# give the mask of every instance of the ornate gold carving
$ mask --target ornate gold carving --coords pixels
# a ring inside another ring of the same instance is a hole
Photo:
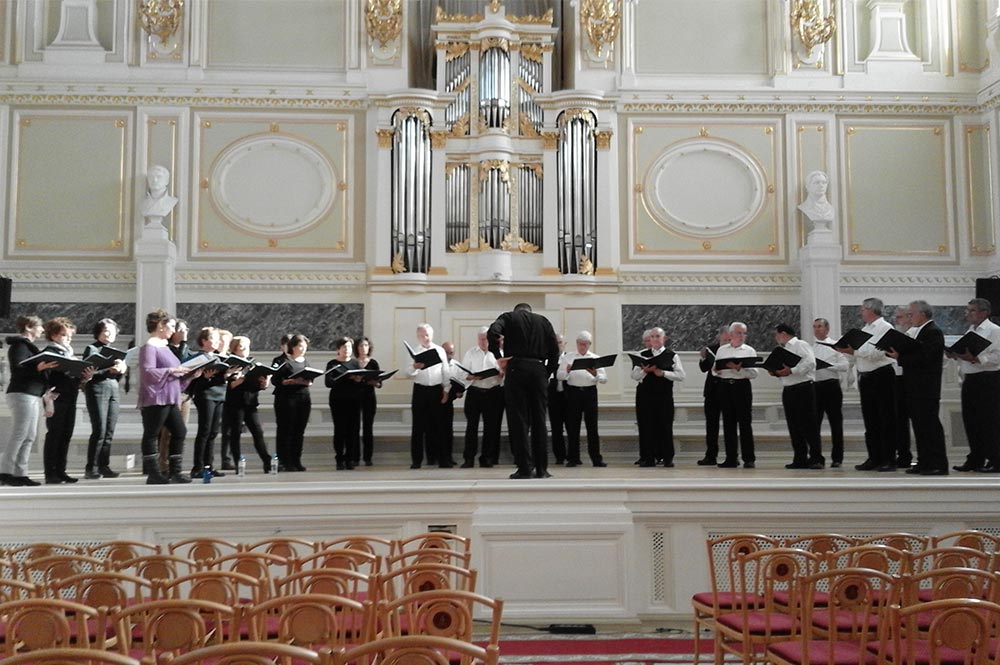
[[[775,253],[777,248],[775,244],[768,244],[767,248],[769,253]]]
[[[856,253],[860,252],[861,248],[859,244],[858,243],[855,243],[851,244],[850,249],[851,253]]]
[[[543,166],[538,163],[521,163],[517,165],[519,169],[520,168],[530,169],[538,180],[543,180]]]
[[[582,119],[592,125],[594,124],[594,115],[591,110],[584,108],[569,108],[559,115],[559,126],[564,127],[572,121],[578,119]]]
[[[490,248],[485,236],[480,235],[477,247],[471,247],[471,238],[468,238],[458,243],[453,244],[448,247],[453,253],[465,253],[480,252]]]
[[[446,61],[450,61],[462,56],[469,52],[470,46],[468,42],[447,42],[444,46]]]
[[[338,183],[338,190],[341,191],[346,191],[348,188],[348,184],[349,183],[341,181],[343,182]]]
[[[526,137],[537,138],[539,133],[530,119],[526,114],[523,113],[519,115],[519,130],[521,135]]]
[[[700,128],[699,132],[699,136],[704,138],[709,136],[709,132],[707,128],[703,126],[703,127]]]
[[[431,131],[431,145],[433,149],[443,149],[446,147],[448,138],[451,134],[449,132],[441,130],[443,131]]]
[[[497,37],[487,37],[481,40],[481,49],[485,51],[491,48],[499,48],[505,52],[509,52],[509,40]]]
[[[483,21],[484,14],[465,15],[460,13],[451,14],[447,14],[440,5],[436,9],[435,18],[435,22],[440,23],[477,23]]]
[[[267,242],[269,248],[276,248],[278,245],[278,240],[273,238],[269,238]]]
[[[811,54],[814,48],[829,41],[834,35],[836,31],[835,4],[837,0],[831,0],[830,14],[824,18],[821,13],[821,0],[793,0],[791,15],[791,23],[793,34],[797,36],[807,55]]]
[[[140,0],[137,12],[137,19],[142,30],[151,36],[156,36],[162,44],[166,44],[167,40],[176,32],[182,21],[184,0]]]
[[[272,133],[279,133],[280,131],[280,127],[279,123],[275,122],[271,122],[269,126],[269,131]]]
[[[116,121],[115,119],[114,126],[117,128],[124,128],[126,125],[126,121],[121,119],[117,119]]]
[[[489,8],[492,13],[498,13],[502,5],[502,0],[490,0],[489,4]]]
[[[390,129],[377,129],[376,132],[379,148],[391,148],[392,146],[394,134],[394,130]]]
[[[398,274],[407,272],[403,258],[402,253],[400,252],[393,257],[390,267],[394,274]]]
[[[597,150],[598,149],[608,150],[611,146],[611,140],[613,133],[611,130],[599,130],[594,132],[595,136]]]
[[[452,136],[458,137],[465,136],[468,134],[470,122],[470,114],[467,112],[455,122],[451,130]]]
[[[212,127],[212,125],[211,121],[206,121],[201,122],[201,125],[203,129],[207,129]]]
[[[582,26],[587,34],[595,54],[600,58],[603,51],[614,43],[618,36],[621,24],[621,0],[582,0],[582,6],[580,10],[580,18]]]
[[[508,233],[501,243],[501,249],[505,251],[517,251],[521,253],[533,254],[539,252],[539,247],[526,241],[518,235],[512,233]]]
[[[426,109],[418,107],[400,107],[399,112],[405,116],[414,116],[419,118],[424,124],[431,124],[431,118],[430,114]]]
[[[712,244],[711,242],[706,240],[702,242],[702,248],[707,251],[712,249]]]
[[[578,274],[589,275],[594,275],[594,267],[592,262],[585,254],[581,254],[579,258],[579,267]]]
[[[506,160],[493,159],[481,161],[479,164],[480,183],[487,179],[491,170],[496,170],[500,171],[502,181],[509,184],[509,169],[510,163]]]
[[[938,246],[938,252],[943,254],[947,252],[947,246],[943,244]]]
[[[203,177],[200,182],[200,185],[201,189],[205,189],[205,190],[209,189],[210,185],[210,181],[208,177]]]
[[[644,128],[641,126],[636,126],[633,131],[635,135],[640,135],[644,132]]]
[[[521,54],[521,57],[534,62],[542,63],[543,57],[543,50],[542,45],[531,43],[522,43],[520,50]]]
[[[342,122],[338,122],[336,125],[336,129],[339,131],[346,131],[348,126],[347,127],[347,123]]]
[[[550,132],[544,131],[540,132],[543,142],[543,150],[555,150],[558,146],[559,132]]]
[[[401,0],[367,0],[365,9],[367,33],[370,40],[378,43],[383,48],[400,37],[402,25],[402,7]]]
[[[769,184],[767,188],[767,192],[768,194],[772,194],[775,192],[775,188],[773,184]]]
[[[550,8],[541,16],[528,15],[522,16],[508,15],[507,17],[512,23],[519,24],[529,24],[552,25],[554,20],[554,10]]]
[[[635,185],[634,186],[634,193],[639,194],[643,193],[644,191],[644,186],[640,183]]]

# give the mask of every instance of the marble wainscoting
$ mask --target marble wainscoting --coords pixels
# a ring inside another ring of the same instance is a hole
[[[102,318],[111,318],[120,325],[120,334],[131,337],[134,333],[135,307],[134,303],[110,303],[16,302],[11,305],[11,316],[7,318],[0,318],[0,330],[7,332],[16,332],[15,319],[23,315],[35,315],[46,321],[56,317],[68,317],[77,327],[76,340],[85,343],[90,340],[93,327]]]
[[[623,344],[626,349],[641,348],[642,332],[654,326],[663,327],[669,339],[668,345],[677,350],[697,350],[713,341],[720,326],[736,321],[747,323],[749,334],[747,343],[758,349],[767,349],[773,346],[773,328],[776,324],[784,322],[794,327],[798,325],[800,310],[799,305],[622,305]]]
[[[287,333],[301,333],[310,339],[310,349],[318,351],[332,351],[337,338],[345,335],[357,338],[363,334],[364,304],[358,304],[213,303],[179,303],[177,316],[186,320],[192,332],[190,338],[194,339],[197,330],[208,325],[228,329],[236,335],[245,335],[251,339],[252,349],[263,350],[277,350],[280,338]]]
[[[967,331],[968,325],[965,319],[965,305],[937,306],[931,303],[933,310],[935,323],[941,328],[945,335],[961,335]],[[841,307],[841,331],[845,332],[852,328],[862,328],[864,324],[859,315],[859,305],[845,305]],[[907,308],[909,302],[898,304],[884,304],[883,311],[884,318],[891,323],[895,322],[894,315],[897,307]]]

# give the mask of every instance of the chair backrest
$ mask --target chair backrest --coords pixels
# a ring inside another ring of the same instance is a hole
[[[398,552],[386,558],[386,569],[391,570],[411,565],[423,563],[434,563],[447,564],[462,568],[469,568],[471,564],[471,553],[437,548],[425,548]]]
[[[0,603],[4,603],[39,596],[41,591],[37,585],[18,579],[0,578]]]
[[[423,665],[450,665],[452,656],[457,655],[461,664],[482,663],[482,665],[497,665],[499,658],[499,649],[493,645],[483,648],[469,642],[442,637],[422,635],[410,635],[403,637],[389,637],[373,641],[345,651],[334,653],[333,658],[334,665],[363,665],[376,662],[380,665],[412,665],[416,663]]]
[[[43,598],[28,598],[0,604],[0,615],[6,628],[6,632],[2,645],[5,655],[13,655],[17,649],[32,651],[46,648],[67,647],[73,644],[103,649],[106,637],[107,615],[105,609],[96,609],[77,603],[57,599]]]
[[[734,591],[739,583],[739,557],[760,551],[773,549],[780,546],[779,540],[758,534],[740,533],[713,538],[706,540],[707,556],[711,588],[714,593]]]
[[[350,549],[363,551],[386,558],[394,553],[395,541],[383,538],[373,536],[355,535],[351,535],[328,541],[323,541],[318,544],[318,549]]]
[[[120,564],[140,556],[161,553],[161,549],[159,545],[145,542],[125,540],[112,540],[87,547],[85,553],[108,562],[110,569],[117,569]]]
[[[242,547],[243,551],[254,552],[262,552],[279,556],[286,559],[301,558],[324,548],[315,542],[299,538],[287,537],[272,537]]]
[[[17,563],[22,564],[27,561],[59,554],[85,554],[85,548],[61,543],[43,542],[33,543],[5,550],[4,556]]]
[[[820,555],[827,555],[856,545],[858,540],[853,537],[832,533],[819,533],[806,535],[783,541],[781,547],[801,549]]]
[[[74,601],[92,607],[116,608],[152,599],[155,593],[153,581],[125,573],[109,571],[95,571],[72,576],[68,578],[52,582],[45,590],[51,597]]]
[[[295,560],[295,571],[319,568],[340,568],[358,571],[370,575],[378,573],[381,567],[381,557],[371,553],[356,549],[335,548],[331,549],[324,549],[302,558]]]
[[[41,585],[49,585],[56,581],[84,573],[107,570],[106,562],[98,558],[82,554],[55,554],[26,561],[21,566],[22,576],[25,580]]]
[[[876,570],[898,576],[909,574],[910,570],[911,556],[909,551],[897,549],[888,545],[879,543],[866,543],[834,552],[827,555],[825,564],[829,569],[846,568],[864,568]]]
[[[286,576],[295,570],[294,560],[270,553],[259,551],[247,551],[228,554],[217,559],[201,562],[205,569],[237,572],[263,581],[262,597],[270,597],[274,590],[273,578]]]
[[[847,640],[861,645],[860,653],[864,653],[867,643],[877,644],[879,621],[886,616],[888,607],[895,602],[898,592],[898,578],[881,571],[862,568],[845,568],[818,572],[805,579],[802,608],[803,624],[814,629],[803,631],[804,639],[826,638],[832,646],[834,642]]]
[[[276,596],[308,593],[340,596],[357,600],[375,600],[372,591],[372,577],[354,570],[330,568],[319,568],[300,571],[274,581]]]
[[[421,591],[428,591],[442,589],[452,589],[472,592],[476,591],[477,573],[476,569],[469,569],[442,563],[420,563],[389,570],[378,575],[378,592],[381,599],[390,600]]]
[[[996,648],[997,627],[1000,623],[1000,605],[983,600],[973,599],[944,599],[902,607],[894,607],[890,615],[891,619],[889,623],[895,657],[893,662],[902,665],[934,664],[943,663],[963,665],[997,665],[1000,661],[1000,649]],[[925,624],[926,630],[918,633],[917,624]]]
[[[378,618],[387,636],[426,635],[451,638],[471,642],[473,638],[474,618],[477,608],[486,611],[490,617],[490,630],[486,643],[494,645],[498,644],[504,603],[502,599],[494,599],[470,592],[450,589],[440,589],[415,593],[392,600],[382,600],[379,604]]]
[[[962,530],[933,537],[931,541],[931,547],[955,546],[975,549],[990,554],[1000,552],[1000,537],[977,530]]]
[[[329,650],[315,651],[301,647],[273,642],[244,641],[203,647],[175,657],[171,655],[164,656],[160,662],[178,665],[272,665],[276,662],[283,663],[305,663],[319,665],[327,665],[333,661]]]
[[[223,539],[211,538],[190,538],[168,544],[168,553],[179,556],[198,562],[217,559],[223,556],[237,552],[241,550],[240,545]]]
[[[41,649],[4,658],[4,665],[142,665],[141,661],[126,655],[101,650],[70,647]]]
[[[123,654],[141,650],[144,656],[158,658],[164,654],[178,654],[205,646],[213,635],[230,635],[234,639],[239,635],[239,630],[222,630],[224,625],[238,623],[242,617],[239,610],[233,607],[208,601],[189,599],[159,599],[118,609],[109,617],[115,626],[116,636],[115,648]]]
[[[231,571],[202,570],[170,580],[158,582],[161,597],[184,598],[202,600],[232,606],[249,603],[259,603],[266,595],[267,580]]]
[[[737,555],[738,574],[738,584],[735,590],[738,594],[759,597],[761,602],[759,608],[749,603],[742,603],[741,612],[748,614],[758,609],[763,609],[764,613],[784,612],[795,613],[799,611],[803,600],[804,580],[817,572],[821,561],[821,556],[803,550],[787,548],[773,548]]]
[[[885,533],[858,539],[857,545],[877,544],[886,545],[895,549],[906,551],[912,554],[916,554],[930,547],[931,538],[930,536],[905,533]]]
[[[144,555],[128,560],[116,563],[114,568],[122,572],[126,572],[150,580],[169,580],[195,572],[200,569],[199,564],[193,560],[170,554],[154,554],[150,555]]]
[[[955,567],[972,568],[983,570],[989,570],[994,557],[993,554],[970,548],[958,546],[943,546],[928,549],[916,554],[910,555],[909,572],[913,574],[936,568],[951,568]]]
[[[444,549],[467,554],[471,552],[471,539],[447,532],[427,532],[394,541],[394,554],[411,551],[427,549]]]
[[[908,606],[933,600],[969,598],[985,600],[992,602],[1000,601],[1000,580],[994,572],[978,569],[962,567],[942,567],[922,571],[901,578],[901,590],[899,605]]]
[[[276,628],[278,641],[314,648],[319,647],[337,648],[368,641],[375,636],[374,612],[371,603],[325,594],[296,594],[298,595],[276,597],[247,608],[246,613],[251,639],[261,641],[275,637],[268,634],[270,629]]]

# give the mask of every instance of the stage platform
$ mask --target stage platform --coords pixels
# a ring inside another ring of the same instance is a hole
[[[765,453],[754,470],[696,467],[694,455],[679,458],[677,468],[642,468],[618,461],[607,467],[552,468],[552,479],[510,480],[511,467],[411,470],[404,465],[379,465],[342,472],[308,462],[309,471],[268,476],[255,464],[245,479],[232,474],[208,484],[146,486],[138,472],[127,473],[120,478],[32,488],[0,488],[0,547],[42,541],[93,543],[116,538],[165,543],[193,536],[213,536],[246,543],[277,534],[319,540],[360,533],[396,538],[432,529],[447,529],[473,538],[473,564],[480,572],[480,592],[506,599],[505,620],[540,625],[557,621],[622,625],[637,622],[689,626],[691,593],[708,588],[705,538],[740,531],[790,537],[823,531],[860,535],[899,531],[932,535],[969,527],[1000,534],[1000,476],[955,473],[943,478],[854,471],[860,456],[853,451],[846,468],[817,471],[785,471],[785,453]]]

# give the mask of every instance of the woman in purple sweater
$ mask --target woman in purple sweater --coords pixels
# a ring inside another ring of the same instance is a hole
[[[141,410],[143,426],[141,449],[143,456],[143,470],[147,477],[147,484],[190,483],[190,479],[181,473],[184,442],[187,430],[180,412],[181,392],[188,382],[201,374],[201,370],[191,373],[180,367],[180,361],[168,347],[167,342],[175,330],[176,320],[160,308],[146,315],[146,326],[150,336],[139,352],[139,387],[136,406]],[[160,472],[158,464],[158,434],[164,426],[170,434],[169,449],[169,471],[167,477]]]

